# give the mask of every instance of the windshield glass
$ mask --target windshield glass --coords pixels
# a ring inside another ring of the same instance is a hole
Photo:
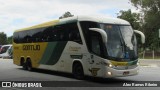
[[[121,59],[125,60],[126,59],[132,60],[138,58],[137,55],[137,48],[136,39],[132,29],[131,26],[127,25],[119,25],[105,24],[101,24],[101,28],[107,33],[108,40],[107,41],[106,47],[107,49],[108,57],[118,59],[120,60]]]
[[[137,54],[138,53],[137,50],[137,45],[136,41],[137,43],[136,38],[133,31],[131,26],[120,26],[120,30],[124,41],[125,47],[125,54],[127,54],[128,52],[129,56],[129,57],[126,56],[125,58],[137,58],[138,57]]]
[[[5,46],[1,48],[0,53],[1,54],[6,52],[9,47],[10,46]]]

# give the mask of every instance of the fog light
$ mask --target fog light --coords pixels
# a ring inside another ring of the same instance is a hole
[[[108,75],[112,75],[112,73],[111,72],[107,72]]]

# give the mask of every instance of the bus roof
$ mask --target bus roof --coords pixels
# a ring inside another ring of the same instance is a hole
[[[124,25],[130,25],[129,22],[126,21],[121,19],[108,17],[100,17],[86,16],[73,16],[75,17],[70,17],[62,19],[56,20],[51,21],[40,24],[33,26],[17,30],[15,32],[26,30],[34,29],[39,28],[50,26],[60,23],[63,23],[77,20],[78,21],[90,21],[102,23],[115,24],[124,24],[122,25],[126,24]]]
[[[55,20],[51,21],[40,24],[33,26],[25,28],[20,29],[15,31],[16,32],[26,30],[34,29],[44,27],[51,26],[59,22],[59,20]]]
[[[66,22],[70,20],[74,20],[83,21],[90,21],[102,23],[115,24],[129,25],[130,25],[129,22],[122,19],[110,17],[102,17],[96,16],[98,17],[90,16],[75,16],[77,17],[72,17],[61,19],[60,18],[60,22],[65,22],[66,20]]]

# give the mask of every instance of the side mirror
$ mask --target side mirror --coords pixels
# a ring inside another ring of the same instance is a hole
[[[145,42],[145,36],[141,31],[135,30],[134,31],[134,32],[140,35],[141,35],[141,41],[143,45]]]
[[[107,34],[103,29],[95,28],[89,28],[89,30],[97,32],[101,34],[103,42],[106,43],[107,43]]]

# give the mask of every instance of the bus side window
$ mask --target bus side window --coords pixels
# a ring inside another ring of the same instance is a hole
[[[66,26],[66,27],[68,31],[69,41],[73,41],[78,43],[81,44],[82,44],[82,42],[79,30],[77,24],[78,23],[71,23],[67,25]]]
[[[60,32],[59,34],[60,27],[58,26],[56,27],[55,27],[52,33],[53,33],[53,37],[52,40],[55,41],[60,41]]]
[[[56,27],[57,39],[57,41],[68,41],[68,37],[66,36],[68,33],[66,29],[63,27],[66,25],[60,25]]]
[[[82,44],[82,43],[79,31],[78,27],[76,22],[72,23],[69,23],[55,26],[53,33],[55,35],[53,35],[57,42],[58,41],[72,41],[76,42],[80,44]]]
[[[100,46],[98,38],[94,37],[92,37],[91,40],[91,48],[92,52],[98,55],[100,55]]]
[[[90,35],[89,28],[99,28],[100,27],[98,23],[89,21],[81,21],[80,23],[82,30],[85,40],[87,47],[90,53],[91,49],[90,51],[91,48],[90,47]]]
[[[15,32],[13,35],[13,40],[15,43],[19,43],[19,37],[18,32]]]
[[[51,42],[49,40],[51,36],[52,30],[54,28],[50,27],[47,27],[46,29],[45,27],[42,33],[42,42]]]
[[[69,40],[73,41],[77,42],[75,41],[79,42],[80,41],[80,37],[79,32],[73,30],[73,32],[72,30],[69,34]]]
[[[100,34],[94,31],[89,31],[90,35],[90,39],[89,37],[90,41],[90,48],[91,52],[99,56],[103,56],[103,53],[102,46],[103,48],[102,43],[103,43],[102,38]]]

